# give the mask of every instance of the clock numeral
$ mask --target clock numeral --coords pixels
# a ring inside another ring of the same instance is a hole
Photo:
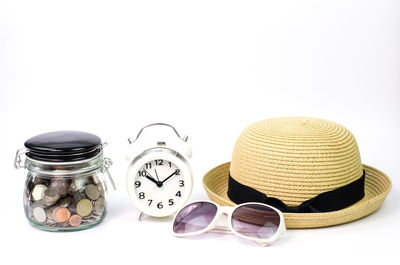
[[[174,205],[174,203],[173,199],[169,199],[169,204],[170,206]]]
[[[183,187],[184,185],[184,181],[183,180],[179,180],[179,187]]]
[[[175,196],[180,197],[181,197],[181,192],[179,190],[175,195]]]
[[[180,170],[178,168],[176,171],[176,175],[180,175]]]
[[[172,163],[171,162],[168,162],[169,164],[170,169],[172,167]]]
[[[159,209],[162,209],[163,207],[162,202],[159,202],[157,205],[158,210]]]
[[[141,186],[141,182],[139,181],[135,181],[135,185],[137,189],[138,188]]]
[[[142,177],[145,177],[146,175],[146,171],[144,170],[142,171],[138,171],[138,175]]]
[[[151,205],[153,200],[152,199],[148,199],[149,203],[148,206],[150,206]]]
[[[140,192],[139,195],[139,199],[144,199],[145,197],[145,193],[144,192]]]
[[[156,166],[160,165],[161,167],[163,164],[163,160],[162,159],[158,159],[158,161],[156,158],[155,162]]]
[[[145,165],[146,169],[151,169],[152,168],[151,163],[146,163]]]

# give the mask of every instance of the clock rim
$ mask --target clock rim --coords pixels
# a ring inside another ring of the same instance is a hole
[[[186,204],[190,197],[192,192],[193,186],[193,173],[191,168],[186,158],[178,152],[169,148],[161,147],[154,147],[146,150],[132,160],[129,165],[126,180],[126,185],[129,196],[138,210],[147,215],[155,217],[164,217],[172,215],[176,213],[179,208]],[[150,210],[144,206],[138,198],[135,193],[136,189],[133,184],[134,184],[134,179],[138,170],[147,162],[156,159],[162,159],[167,160],[173,163],[181,170],[185,177],[186,186],[185,192],[182,198],[179,203],[175,204],[175,206],[171,208],[171,210],[164,213],[159,213],[154,210]]]

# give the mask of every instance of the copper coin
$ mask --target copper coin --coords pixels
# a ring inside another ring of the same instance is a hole
[[[54,215],[55,219],[59,222],[65,222],[69,220],[71,213],[70,215],[70,211],[66,208],[62,207],[56,209]]]
[[[83,217],[87,216],[91,214],[93,209],[93,206],[90,200],[86,199],[83,199],[79,201],[76,206],[76,210],[79,215]]]
[[[82,221],[82,220],[81,216],[74,214],[76,215],[72,215],[69,220],[70,225],[75,227],[80,225]]]

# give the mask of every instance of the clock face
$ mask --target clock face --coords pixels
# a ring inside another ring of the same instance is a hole
[[[139,209],[152,215],[159,216],[165,216],[171,214],[186,201],[186,185],[192,183],[187,183],[188,178],[183,174],[187,171],[182,170],[172,161],[165,159],[153,159],[139,165],[139,166],[130,185],[133,185],[135,200]]]

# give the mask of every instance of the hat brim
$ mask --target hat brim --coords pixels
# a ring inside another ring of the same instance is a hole
[[[363,199],[356,203],[348,207],[338,211],[319,213],[284,213],[286,228],[313,228],[331,226],[350,222],[364,217],[376,211],[384,201],[392,186],[391,181],[386,174],[370,166],[363,165],[365,172],[365,195]],[[230,163],[228,162],[217,167],[209,171],[203,178],[203,185],[210,199],[215,202],[221,205],[236,205],[227,197],[228,181]]]

